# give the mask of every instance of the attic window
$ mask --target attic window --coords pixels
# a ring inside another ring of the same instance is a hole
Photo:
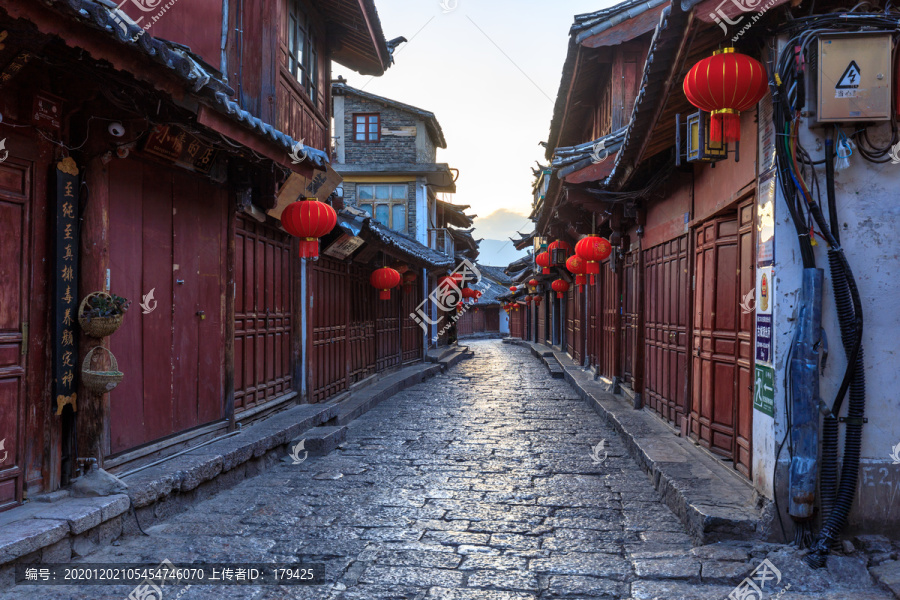
[[[289,22],[289,65],[290,71],[307,92],[311,101],[315,103],[318,97],[318,54],[317,41],[314,36],[306,8],[302,0],[291,0],[288,18]]]
[[[380,142],[381,138],[381,127],[380,114],[374,113],[366,114],[354,114],[354,137],[356,141],[369,143]]]

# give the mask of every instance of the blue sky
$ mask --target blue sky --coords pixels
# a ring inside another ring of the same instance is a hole
[[[334,64],[334,76],[343,75],[350,85],[434,112],[443,127],[449,149],[439,151],[438,160],[461,170],[454,202],[473,206],[471,212],[486,220],[476,223],[476,237],[504,239],[517,230],[529,230],[532,172],[536,159],[544,162],[543,149],[538,143],[546,140],[574,15],[599,10],[617,3],[607,0],[375,0],[387,39],[402,35],[411,41],[395,51],[395,65],[381,78],[367,78]]]

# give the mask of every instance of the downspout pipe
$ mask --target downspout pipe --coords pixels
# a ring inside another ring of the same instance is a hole
[[[805,268],[803,272],[797,335],[794,342],[790,366],[791,378],[791,434],[793,454],[790,467],[789,514],[796,522],[807,524],[801,528],[807,530],[814,513],[818,468],[819,410],[818,348],[821,332],[822,297],[824,270],[816,268]]]

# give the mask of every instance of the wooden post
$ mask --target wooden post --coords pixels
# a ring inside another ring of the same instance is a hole
[[[84,180],[88,185],[89,192],[84,204],[80,241],[79,303],[88,294],[95,291],[108,291],[106,285],[109,266],[109,171],[98,157],[84,166]],[[76,418],[77,436],[77,454],[81,457],[96,457],[101,468],[110,446],[109,433],[109,394],[100,395],[88,392],[79,384]],[[101,341],[82,334],[79,338],[79,356],[83,358],[92,348],[101,345]]]
[[[226,235],[226,284],[224,288],[225,300],[225,342],[224,346],[225,362],[224,403],[225,416],[228,421],[228,432],[232,431],[236,428],[235,411],[235,300],[236,288],[235,275],[237,210],[234,190],[228,190],[228,201]]]

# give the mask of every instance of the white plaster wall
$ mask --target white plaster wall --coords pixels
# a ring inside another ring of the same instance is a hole
[[[841,241],[859,287],[865,319],[863,343],[865,355],[867,425],[863,428],[862,462],[859,492],[850,525],[864,513],[869,520],[900,520],[900,512],[895,492],[900,490],[900,468],[891,460],[892,447],[900,443],[900,328],[900,164],[870,164],[856,152],[850,159],[850,168],[836,173],[836,193]],[[754,482],[760,492],[771,498],[775,449],[785,432],[785,368],[797,311],[802,269],[797,235],[778,187],[775,209],[775,282],[774,309],[775,421],[754,409]],[[817,238],[816,266],[824,270],[823,325],[827,338],[829,353],[826,367],[820,378],[820,396],[831,407],[846,366],[834,302],[827,257],[827,243]],[[824,157],[824,130],[803,127],[800,139],[816,161]],[[890,127],[886,124],[868,128],[874,144],[885,145],[890,138]],[[819,180],[822,187],[822,205],[826,205],[824,165],[819,168]],[[787,477],[779,476],[778,488],[787,487]],[[786,447],[779,460],[784,463],[789,459]],[[850,399],[844,399],[843,415]],[[849,135],[853,130],[848,127],[843,130]],[[841,439],[846,427],[841,424]]]
[[[424,184],[416,184],[416,236],[417,241],[427,247],[429,247],[428,232],[428,198],[427,189]]]
[[[509,326],[509,317],[507,313],[501,308],[499,313],[500,333],[508,335],[510,331]]]
[[[333,96],[333,132],[336,155],[335,161],[339,164],[345,164],[345,113],[344,96]]]

